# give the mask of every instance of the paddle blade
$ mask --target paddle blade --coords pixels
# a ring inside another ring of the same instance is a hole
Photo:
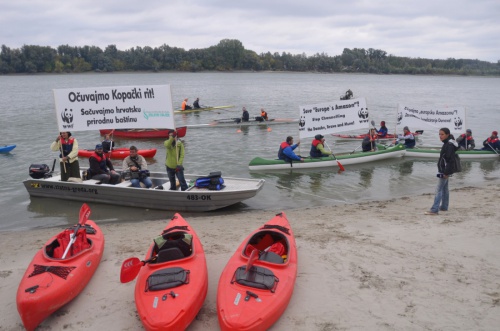
[[[372,126],[376,127],[375,126],[375,122],[376,121],[372,120],[371,121]]]
[[[245,269],[245,273],[247,273],[253,265],[256,260],[258,259],[259,255],[259,253],[257,249],[254,249],[251,254],[249,258]]]
[[[120,276],[120,282],[123,283],[127,283],[135,279],[139,272],[143,264],[138,258],[134,257],[130,258],[129,258],[123,262],[121,269]]]
[[[180,127],[176,129],[177,135],[177,137],[182,138],[186,135],[187,129],[187,128],[185,125],[184,127]]]
[[[342,171],[340,172],[345,171],[345,169],[341,163],[337,160],[337,163],[339,167],[339,170]]]
[[[239,129],[235,132],[240,133],[242,132],[241,129]]]
[[[89,206],[85,203],[84,203],[81,208],[80,210],[79,217],[79,223],[82,227],[84,225],[90,216],[91,212],[91,210]]]
[[[268,132],[271,132],[272,130],[269,126],[267,129]]]

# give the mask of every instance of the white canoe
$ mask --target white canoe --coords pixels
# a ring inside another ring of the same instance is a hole
[[[266,121],[259,121],[255,119],[251,119],[247,122],[241,122],[239,118],[232,118],[226,119],[215,120],[210,123],[205,124],[187,125],[187,127],[192,128],[199,128],[222,127],[239,127],[256,126],[260,126],[265,127],[271,125],[285,124],[289,124],[298,123],[298,119],[280,118],[270,119]]]
[[[441,147],[417,147],[419,148],[407,149],[405,150],[404,155],[406,157],[418,158],[427,159],[439,159]],[[476,150],[470,151],[457,151],[457,153],[461,159],[492,159],[499,158],[500,156],[496,153],[492,151]]]

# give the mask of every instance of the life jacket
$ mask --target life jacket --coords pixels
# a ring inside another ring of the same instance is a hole
[[[314,139],[312,142],[310,152],[310,156],[313,157],[322,157],[323,154],[322,153],[317,147],[318,144],[321,144],[321,140]]]
[[[499,138],[497,137],[494,138],[490,137],[488,139],[487,137],[487,142],[491,144],[497,143],[499,140]]]
[[[107,172],[108,171],[107,166],[107,159],[105,155],[100,156],[96,153],[95,152],[88,158],[94,158],[98,161],[100,169],[105,172]]]
[[[470,141],[474,139],[473,138],[472,136],[468,136],[465,134],[461,134],[463,135],[459,136],[466,139],[462,139],[459,143],[458,142],[459,146],[463,146],[464,148],[466,147],[466,141]],[[471,145],[469,144],[467,144],[467,145]]]
[[[413,148],[416,144],[416,143],[415,139],[405,139],[405,146],[408,148]]]
[[[286,160],[290,159],[283,153],[284,149],[290,146],[286,141],[281,143],[278,153],[278,158],[281,160]]]
[[[60,140],[63,153],[59,155],[60,157],[61,158],[65,156],[68,156],[71,151],[72,151],[75,138],[72,138],[70,137],[67,142],[63,139]]]
[[[185,110],[186,108],[187,102],[185,101],[183,101],[181,107],[182,110]]]
[[[87,239],[86,232],[86,228],[82,228],[78,231],[76,239],[65,258],[73,256],[77,254],[83,250],[90,248],[91,245]],[[73,229],[66,229],[57,236],[57,240],[59,245],[58,247],[54,248],[53,255],[54,258],[62,258],[66,249],[69,244],[71,239],[71,235],[75,232]]]

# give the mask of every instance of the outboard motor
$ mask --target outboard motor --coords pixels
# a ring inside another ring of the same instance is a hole
[[[32,178],[36,179],[47,178],[52,177],[50,167],[46,164],[31,164],[29,168],[29,176]]]

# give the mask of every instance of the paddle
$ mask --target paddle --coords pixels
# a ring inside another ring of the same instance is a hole
[[[265,123],[266,121],[266,127],[268,132],[271,132],[273,130],[268,126],[267,121],[264,117],[262,117],[264,121]]]
[[[251,254],[249,258],[245,269],[245,273],[247,273],[253,265],[256,260],[258,260],[259,254],[258,250],[256,249],[254,249]]]
[[[345,169],[342,164],[338,161],[333,152],[325,141],[325,144],[330,151],[332,152],[332,156],[337,163],[339,168],[340,173],[341,172],[346,170]]]
[[[76,240],[76,238],[78,234],[79,229],[83,226],[84,226],[90,215],[91,211],[89,207],[85,202],[80,209],[79,218],[79,222],[75,229],[74,228],[74,232],[71,236],[71,239],[63,254],[62,259],[64,259],[68,253],[71,247]]]
[[[487,143],[492,150],[498,155],[500,156],[500,154],[497,152],[495,148],[493,148],[493,147],[488,141]]]
[[[358,146],[357,148],[354,148],[356,149],[352,151],[349,155],[352,155],[355,151],[361,147],[363,146],[362,145]]]
[[[240,125],[236,132],[239,133],[243,132],[241,130],[243,119],[243,115],[240,119]]]

